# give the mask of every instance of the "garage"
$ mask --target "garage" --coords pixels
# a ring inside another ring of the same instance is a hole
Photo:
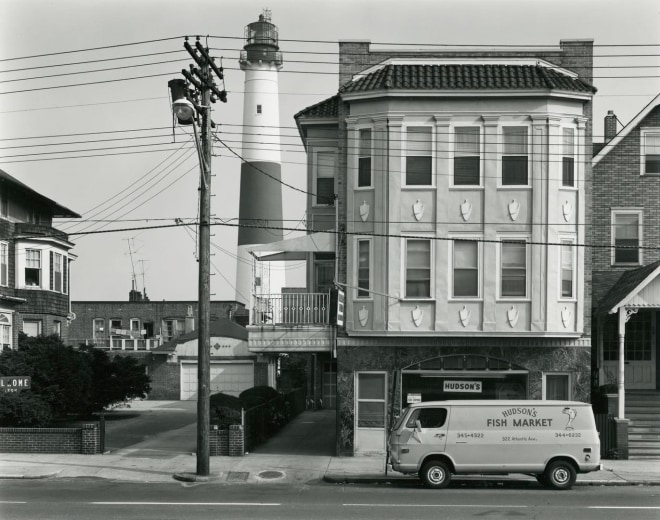
[[[234,362],[229,361],[227,362],[212,362],[210,368],[210,394],[221,392],[237,396],[243,391],[254,386],[254,364],[251,362],[240,361]],[[197,400],[197,376],[198,366],[196,362],[189,363],[181,362],[181,387],[180,400]]]

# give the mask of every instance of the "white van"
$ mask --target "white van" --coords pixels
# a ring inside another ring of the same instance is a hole
[[[417,473],[425,487],[438,489],[448,486],[453,474],[496,474],[521,473],[534,475],[540,483],[555,489],[571,489],[577,474],[600,470],[600,443],[591,405],[579,402],[526,400],[507,401],[501,400],[477,400],[473,401],[437,401],[416,403],[404,409],[391,430],[388,443],[388,454],[393,470],[408,474]]]

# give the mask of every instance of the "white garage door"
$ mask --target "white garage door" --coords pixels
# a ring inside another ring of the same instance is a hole
[[[254,367],[252,363],[240,363],[212,363],[210,369],[210,394],[221,392],[237,396],[243,391],[254,386]],[[196,363],[181,363],[181,400],[197,400],[197,372],[198,368]]]

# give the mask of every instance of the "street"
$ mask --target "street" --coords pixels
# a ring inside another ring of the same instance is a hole
[[[657,518],[660,513],[660,487],[580,487],[566,493],[524,486],[472,484],[454,485],[444,491],[428,491],[417,485],[332,485],[315,481],[295,486],[272,484],[144,484],[72,479],[36,481],[5,481],[0,492],[0,516],[5,520],[111,519],[124,518],[165,520],[169,519],[252,518],[285,519],[388,519],[413,518],[418,519],[490,517],[495,518],[510,517],[545,519],[642,519]]]

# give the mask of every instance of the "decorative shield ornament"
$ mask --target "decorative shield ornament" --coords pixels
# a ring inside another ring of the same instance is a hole
[[[562,211],[564,220],[569,223],[573,211],[573,207],[571,203],[567,199],[562,206]]]
[[[516,221],[519,215],[520,209],[520,205],[514,198],[508,205],[508,210],[510,217],[512,221]]]
[[[509,324],[512,328],[516,326],[519,316],[519,312],[515,306],[512,306],[511,308],[507,310],[507,319]]]
[[[462,326],[466,328],[469,323],[471,315],[471,311],[464,305],[463,310],[462,308],[459,312],[459,316]]]
[[[413,213],[417,221],[419,221],[422,219],[424,211],[424,205],[418,198],[415,203],[413,205]]]
[[[368,321],[369,314],[369,310],[363,305],[359,311],[358,310],[358,315],[359,321],[362,327],[365,327]]]
[[[572,317],[572,313],[569,308],[565,306],[562,310],[561,313],[561,318],[564,328],[568,328],[569,325]]]
[[[360,216],[363,222],[367,221],[369,215],[370,207],[365,200],[360,206],[359,209]]]
[[[418,306],[416,306],[412,311],[412,315],[413,323],[418,327],[421,325],[423,317],[424,311]]]
[[[460,205],[460,209],[461,215],[464,221],[468,221],[470,219],[472,212],[472,208],[473,210],[471,203],[466,199]]]

